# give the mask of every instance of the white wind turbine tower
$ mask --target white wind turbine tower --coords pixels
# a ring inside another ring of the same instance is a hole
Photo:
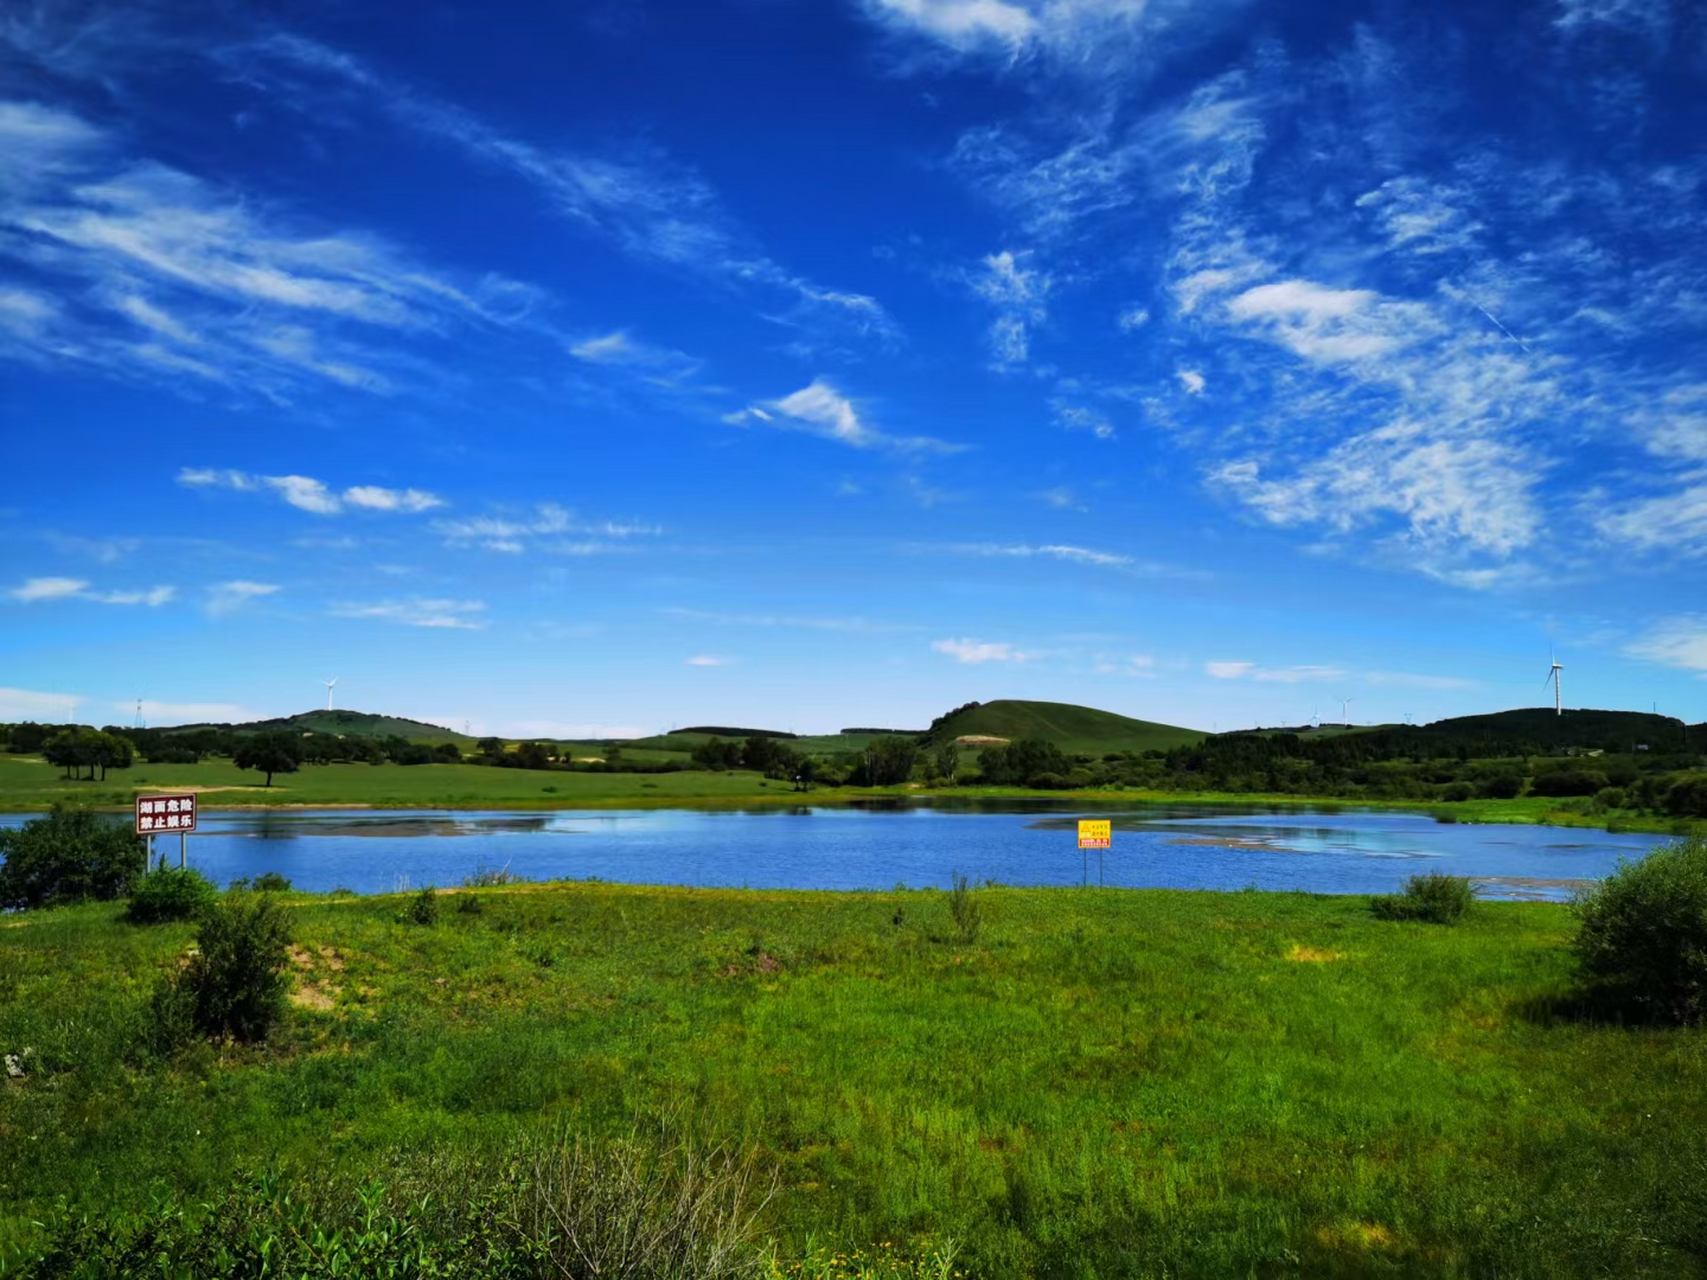
[[[1343,698],[1339,700],[1342,706],[1342,722],[1344,727],[1348,728],[1352,727],[1348,711],[1350,704],[1357,700],[1354,698]]]
[[[327,690],[327,711],[333,710],[333,689],[339,679],[335,677],[333,679],[323,682]]]
[[[1560,673],[1563,667],[1550,655],[1551,665],[1549,673],[1544,681],[1543,688],[1548,681],[1553,682],[1555,687],[1555,705],[1556,715],[1562,715],[1562,700],[1560,686]]]

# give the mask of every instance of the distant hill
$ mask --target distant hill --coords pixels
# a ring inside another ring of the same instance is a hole
[[[1552,708],[1541,707],[1462,717],[1432,722],[1420,729],[1429,736],[1501,739],[1534,744],[1547,749],[1580,748],[1622,753],[1644,746],[1653,751],[1675,751],[1685,749],[1686,726],[1680,719],[1648,713],[1609,710],[1569,709],[1558,715]]]
[[[166,732],[179,733],[211,728],[240,733],[278,732],[317,733],[340,736],[382,738],[396,736],[412,741],[439,743],[450,741],[463,745],[472,744],[476,739],[444,727],[405,718],[336,709],[332,710],[316,710],[287,717],[233,724],[196,724],[175,726]]]
[[[1130,718],[1106,711],[1071,704],[1018,700],[998,700],[955,710],[932,724],[927,740],[938,745],[963,737],[1001,738],[1011,741],[1034,736],[1053,742],[1064,751],[1097,754],[1129,750],[1168,749],[1197,742],[1208,736],[1201,731]]]
[[[697,726],[671,731],[675,734],[713,736],[726,739],[733,738],[747,738],[755,736],[763,736],[776,739],[792,739],[798,736],[792,733],[772,730],[719,726]]]

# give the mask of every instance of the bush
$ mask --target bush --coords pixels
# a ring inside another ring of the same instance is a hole
[[[521,1197],[516,1209],[522,1236],[544,1247],[550,1264],[541,1274],[573,1276],[693,1277],[697,1280],[764,1276],[766,1263],[756,1239],[759,1216],[776,1186],[759,1184],[754,1154],[675,1135],[668,1120],[655,1132],[595,1143],[580,1138],[537,1149],[525,1163]]]
[[[1389,920],[1411,920],[1453,925],[1465,915],[1474,900],[1474,891],[1468,879],[1433,872],[1411,877],[1401,895],[1384,895],[1372,899],[1371,909],[1378,918]]]
[[[955,872],[949,897],[949,909],[960,939],[967,946],[975,943],[981,927],[981,908],[970,887],[967,878]]]
[[[283,1012],[288,982],[286,975],[290,937],[288,915],[271,897],[238,891],[218,900],[203,914],[197,937],[197,949],[185,966],[156,989],[151,1006],[151,1040],[157,1049],[170,1050],[195,1035],[232,1037],[241,1041],[262,1041]]]
[[[268,871],[252,879],[246,877],[230,880],[228,887],[234,890],[249,890],[266,893],[287,892],[292,888],[292,882],[281,874],[273,871]]]
[[[1698,1022],[1707,1016],[1707,838],[1696,837],[1659,848],[1635,863],[1621,862],[1617,870],[1578,900],[1576,908],[1581,924],[1574,946],[1584,978],[1638,1014],[1667,1021]]]
[[[1565,797],[1592,796],[1609,786],[1609,780],[1606,774],[1598,771],[1571,769],[1542,774],[1533,779],[1530,790],[1533,795],[1548,797]]]
[[[128,824],[105,819],[86,807],[57,804],[47,816],[27,821],[21,828],[0,830],[0,909],[21,909],[45,907],[89,899],[112,900],[124,896],[146,863],[145,843]]]
[[[427,926],[437,923],[439,912],[439,902],[436,890],[433,886],[427,886],[410,899],[399,916],[399,922]]]
[[[148,924],[193,919],[217,900],[217,891],[214,885],[194,869],[163,869],[137,879],[132,890],[126,916],[133,923]]]
[[[1507,800],[1516,798],[1523,791],[1524,781],[1522,776],[1514,772],[1507,772],[1490,775],[1482,779],[1478,785],[1478,794],[1483,798]]]
[[[1457,803],[1471,800],[1473,793],[1473,788],[1470,783],[1461,781],[1451,783],[1445,786],[1440,797],[1447,802]]]

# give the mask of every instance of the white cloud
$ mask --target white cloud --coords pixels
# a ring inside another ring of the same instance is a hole
[[[231,469],[183,467],[178,474],[178,483],[193,488],[221,488],[239,492],[274,491],[293,507],[318,515],[338,515],[348,506],[372,511],[415,514],[446,505],[444,499],[421,489],[390,489],[372,485],[352,486],[339,493],[319,479],[297,475],[272,476],[254,475]]]
[[[11,688],[0,688],[0,721],[9,722],[33,721],[39,723],[69,723],[75,719],[75,708],[82,699],[75,695]]]
[[[964,664],[980,664],[990,662],[1023,662],[1032,656],[1015,650],[1011,643],[985,642],[968,639],[944,639],[932,642],[931,647],[933,651],[947,655]]]
[[[0,256],[51,282],[57,301],[11,287],[0,294],[0,354],[176,384],[211,382],[283,402],[300,386],[326,380],[368,391],[392,390],[394,377],[370,366],[375,357],[360,332],[427,337],[466,328],[508,324],[534,304],[533,289],[493,276],[459,284],[369,234],[307,226],[249,194],[222,188],[185,171],[135,156],[130,141],[55,108],[0,103]],[[403,367],[395,355],[377,356]]]
[[[1254,669],[1255,663],[1243,661],[1211,661],[1205,663],[1204,669],[1207,674],[1217,679],[1233,679],[1242,678]]]
[[[1054,285],[1054,279],[1045,272],[1025,265],[1034,257],[1031,251],[1020,252],[1004,251],[986,256],[982,261],[980,273],[968,277],[974,293],[998,311],[989,331],[989,342],[998,368],[1025,363],[1029,357],[1030,328],[1047,319],[1047,298]]]
[[[1626,651],[1634,656],[1695,673],[1707,679],[1707,615],[1693,614],[1667,618],[1653,625],[1644,636],[1628,645]]]
[[[1116,318],[1116,327],[1123,332],[1132,332],[1148,324],[1151,318],[1149,310],[1143,306],[1133,305],[1120,312]]]
[[[370,486],[356,486],[345,489],[342,496],[344,501],[350,505],[375,510],[417,513],[446,505],[444,500],[429,492],[412,488],[399,490]]]
[[[542,503],[528,516],[481,516],[456,519],[439,519],[432,526],[451,547],[474,545],[499,553],[516,554],[533,549],[555,554],[586,556],[617,550],[622,540],[662,534],[662,527],[631,521],[582,521],[569,508],[553,503]],[[579,535],[581,540],[572,540],[565,535]]]
[[[784,302],[784,310],[767,310],[767,317],[787,325],[817,327],[868,338],[886,346],[899,342],[900,331],[876,298],[849,290],[826,288],[785,268],[755,246],[725,212],[716,193],[703,179],[654,149],[637,148],[623,156],[601,156],[543,147],[502,132],[466,110],[381,76],[360,60],[331,47],[294,36],[279,35],[222,54],[247,78],[277,89],[279,100],[310,104],[334,95],[347,102],[353,93],[403,128],[452,146],[481,163],[506,171],[533,187],[572,225],[611,243],[630,256],[677,271],[693,272],[735,289],[756,291]]]
[[[204,607],[210,615],[222,615],[235,611],[251,601],[276,593],[281,589],[278,585],[244,580],[235,580],[212,585],[208,589],[208,598]]]
[[[1644,550],[1673,549],[1697,556],[1707,551],[1707,475],[1704,481],[1665,495],[1627,503],[1599,517],[1596,523],[1600,531],[1609,537]]]
[[[779,400],[764,402],[723,418],[732,425],[741,425],[750,420],[772,425],[797,429],[857,448],[884,448],[900,452],[954,452],[964,447],[927,437],[900,437],[887,434],[869,425],[863,418],[856,404],[820,377],[807,386]]]
[[[1051,402],[1056,424],[1068,430],[1089,432],[1099,440],[1113,440],[1116,436],[1115,429],[1106,416],[1097,410],[1056,400]]]
[[[168,602],[175,597],[175,587],[159,586],[147,589],[93,591],[86,580],[62,577],[41,577],[31,579],[8,593],[12,599],[26,603],[54,600],[74,599],[114,605],[143,605],[155,607]]]
[[[730,664],[730,659],[709,655],[695,655],[686,660],[685,665],[696,667],[722,667]]]
[[[1206,387],[1206,380],[1201,372],[1191,369],[1178,369],[1176,373],[1176,377],[1185,391],[1192,395],[1200,395]]]
[[[330,492],[324,483],[316,479],[294,475],[272,477],[262,477],[263,483],[279,492],[287,503],[302,510],[317,514],[336,514],[341,511],[342,505],[338,498]]]
[[[994,557],[1033,558],[1049,558],[1102,567],[1126,568],[1134,566],[1134,560],[1129,556],[1064,544],[1031,545],[1021,544],[978,543],[957,545],[954,549],[965,554]]]
[[[81,596],[90,584],[85,580],[62,577],[41,577],[30,579],[21,586],[9,591],[11,598],[26,603],[48,600],[72,598]]]
[[[422,628],[475,630],[487,626],[486,620],[478,616],[487,608],[483,602],[446,599],[413,598],[404,600],[387,600],[375,602],[338,602],[329,607],[329,615],[334,617],[383,620]]]

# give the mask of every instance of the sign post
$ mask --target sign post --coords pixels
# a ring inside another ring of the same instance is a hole
[[[1103,863],[1103,851],[1111,848],[1111,837],[1112,823],[1106,820],[1078,820],[1078,841],[1085,864],[1083,870],[1084,883],[1088,885],[1088,850],[1095,848],[1099,853],[1099,887],[1104,884]]]
[[[195,793],[172,793],[174,794],[137,795],[135,799],[135,831],[148,837],[150,863],[153,855],[153,837],[158,834],[175,832],[180,835],[180,870],[187,866],[187,835],[197,829],[197,803]]]

